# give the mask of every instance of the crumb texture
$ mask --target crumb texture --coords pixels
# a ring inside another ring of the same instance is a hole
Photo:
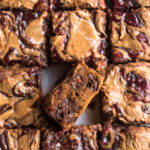
[[[99,74],[92,69],[88,68],[85,64],[78,64],[76,68],[68,74],[68,75],[62,83],[58,85],[46,99],[43,108],[50,117],[51,117],[57,122],[64,127],[69,127],[73,125],[77,119],[82,113],[95,95],[98,94],[100,87],[102,86],[103,78],[100,77]]]

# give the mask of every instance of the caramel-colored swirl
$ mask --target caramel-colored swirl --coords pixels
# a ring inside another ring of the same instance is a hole
[[[28,60],[29,65],[32,64],[38,63],[38,65],[45,65],[45,61],[44,64],[40,64],[44,62],[40,62],[40,57],[44,57],[45,59],[45,54],[44,49],[45,51],[45,46],[44,46],[46,42],[45,35],[46,29],[44,24],[45,20],[47,17],[47,12],[43,12],[39,17],[39,13],[23,12],[25,13],[19,12],[12,12],[2,11],[0,15],[0,19],[2,20],[0,23],[0,57],[1,61],[5,64],[9,64],[13,62],[18,62],[18,61],[23,63],[27,61]]]
[[[111,36],[112,46],[114,61],[119,62],[123,62],[140,59],[145,60],[150,60],[150,25],[148,20],[150,19],[150,9],[148,8],[140,8],[142,9],[135,10],[130,13],[125,13],[113,12],[112,15],[112,32]]]
[[[0,7],[3,8],[20,8],[33,9],[35,5],[39,0],[1,0],[0,3]]]
[[[7,129],[8,130],[3,129],[5,130],[0,130],[1,149],[6,150],[10,149],[12,150],[16,150],[18,149],[23,150],[38,150],[40,146],[40,132],[39,130],[23,129],[13,129],[15,130]]]
[[[1,68],[0,67],[0,71],[2,71],[5,73],[2,78],[0,84],[0,127],[8,126],[13,127],[20,125],[23,126],[29,125],[33,123],[34,117],[36,112],[36,108],[32,108],[35,103],[39,100],[41,92],[40,91],[40,83],[39,81],[41,77],[40,71],[36,68],[23,70],[23,69],[17,70],[19,69],[14,68],[9,71],[10,70],[5,70]]]
[[[116,143],[115,144],[116,140],[116,135],[115,131],[111,128],[107,128],[109,129],[103,129],[104,131],[102,133],[100,144],[101,148],[107,150],[109,150],[113,148]]]
[[[103,90],[105,94],[104,101],[104,107],[103,109],[105,113],[110,114],[121,121],[125,123],[135,123],[135,122],[139,123],[143,122],[148,123],[150,123],[150,118],[149,120],[150,114],[150,78],[149,73],[150,75],[150,69],[149,71],[150,64],[145,62],[139,62],[135,63],[130,63],[126,65],[122,65],[110,67],[110,70],[104,83]]]
[[[80,60],[87,58],[92,57],[96,59],[104,59],[104,55],[98,54],[98,50],[103,39],[104,40],[106,39],[101,37],[102,34],[105,37],[105,19],[106,15],[103,11],[99,10],[94,12],[95,14],[90,13],[87,11],[79,10],[74,12],[68,11],[55,13],[53,16],[53,31],[56,35],[54,38],[53,36],[51,40],[52,46],[52,50],[56,50],[58,55],[63,61],[67,61]],[[96,16],[96,19],[94,19],[94,16]],[[56,23],[55,19],[56,20],[58,21]]]

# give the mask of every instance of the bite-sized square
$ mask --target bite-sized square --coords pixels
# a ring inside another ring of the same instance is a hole
[[[8,129],[10,130],[1,129],[0,132],[0,149],[3,150],[40,150],[40,130],[32,129]]]
[[[42,96],[41,85],[41,76],[42,72],[40,71],[42,70],[37,67],[27,68],[21,68],[16,66],[12,67],[1,67],[0,65],[0,128],[6,127],[7,128],[17,128],[29,126],[33,126],[38,127],[41,122],[40,117],[41,113],[38,107],[38,103],[39,103]]]
[[[142,62],[139,62],[135,63],[130,63],[125,65],[113,66],[110,67],[105,81],[102,90],[103,88],[104,95],[105,95],[103,99],[103,108],[104,114],[105,114],[113,119],[116,119],[121,121],[125,123],[126,124],[139,124],[143,123],[150,124],[150,63]]]
[[[150,7],[150,0],[112,0],[113,2],[113,8],[116,9],[121,10],[125,10],[125,11],[129,9],[136,9],[142,7]]]
[[[111,32],[112,56],[113,62],[117,63],[133,61],[142,60],[150,60],[150,26],[149,22],[150,18],[150,8],[140,8],[142,9],[133,10],[130,12],[119,12],[115,11],[110,13],[111,26],[110,24]]]
[[[90,68],[83,63],[81,63],[76,66],[74,70],[70,71],[64,81],[56,87],[53,90],[47,97],[43,105],[43,108],[47,114],[47,115],[51,117],[64,128],[68,128],[72,126],[82,113],[83,113],[87,106],[95,95],[98,94],[99,91],[102,85],[103,81],[104,78],[99,75],[96,71]]]
[[[24,10],[32,10],[36,11],[34,10],[39,11],[47,10],[49,9],[49,5],[48,0],[0,0],[0,9],[20,9],[21,11]]]
[[[50,0],[51,8],[58,9],[64,9],[68,8],[72,9],[77,8],[83,8],[87,9],[91,8],[89,9],[94,8],[100,8],[105,9],[106,7],[105,0]]]
[[[105,125],[102,130],[100,137],[99,144],[100,142],[100,150],[149,150],[150,140],[150,128],[146,127],[134,126],[128,126],[114,125],[113,127],[110,125]]]
[[[52,27],[53,27],[52,31],[54,35],[51,38],[50,42],[51,48],[50,47],[51,58],[55,61],[72,62],[76,60],[80,61],[81,60],[85,60],[86,62],[90,62],[90,64],[93,64],[95,68],[102,68],[106,67],[107,62],[106,59],[106,49],[107,45],[106,38],[106,14],[104,11],[100,10],[86,11],[88,10],[77,10],[73,11],[62,11],[54,12],[52,15]]]
[[[11,65],[17,63],[22,64],[26,66],[37,65],[35,66],[45,67],[47,66],[46,51],[46,39],[45,35],[47,30],[48,17],[48,13],[46,12],[39,13],[31,12],[8,11],[7,11],[0,11],[0,62],[4,65]]]
[[[72,129],[67,130],[63,130],[55,132],[53,131],[54,132],[49,131],[43,139],[42,144],[42,150],[54,150],[58,149],[65,150],[98,150],[98,148],[99,146],[97,141],[99,137],[98,134],[101,130],[101,125],[97,124],[99,125],[81,126],[77,126],[70,128]]]

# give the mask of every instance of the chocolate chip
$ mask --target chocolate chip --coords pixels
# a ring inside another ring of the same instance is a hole
[[[99,80],[97,79],[98,78],[93,75],[94,74],[89,74],[88,79],[87,88],[88,88],[93,91],[97,91],[99,86]]]

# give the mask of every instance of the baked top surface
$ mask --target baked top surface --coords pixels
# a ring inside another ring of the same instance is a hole
[[[110,12],[110,16],[111,24],[110,22],[111,33],[111,37],[110,37],[112,49],[112,58],[115,63],[125,62],[143,60],[150,60],[150,56],[149,58],[150,52],[149,38],[150,36],[150,26],[149,22],[150,16],[150,9],[148,8],[139,8],[141,9],[134,10],[130,12],[124,12],[115,11],[111,13]]]
[[[28,10],[33,10],[40,11],[47,10],[49,9],[48,0],[1,0],[0,3],[0,9],[7,9],[5,8],[13,9]]]
[[[107,64],[106,54],[107,40],[106,28],[107,20],[106,11],[99,9],[89,10],[92,8],[105,8],[104,0],[67,0],[53,0],[51,2],[53,9],[61,9],[61,11],[52,12],[52,35],[50,43],[51,45],[50,51],[51,55],[49,58],[56,62],[71,62],[85,60],[85,62],[94,65],[94,69],[99,71],[105,68]],[[0,11],[0,63],[4,65],[12,65],[19,63],[27,66],[34,65],[42,67],[47,67],[46,48],[46,38],[47,26],[50,25],[48,13],[51,14],[51,12],[46,12],[49,8],[47,0],[14,1],[0,0],[0,9],[18,9],[11,11]],[[125,123],[149,123],[149,116],[150,112],[149,105],[149,64],[144,62],[115,66],[110,66],[111,74],[110,78],[108,73],[103,87],[105,96],[104,105],[104,112],[112,115],[111,117],[116,118]],[[30,125],[37,128],[42,125],[40,118],[41,114],[38,103],[41,96],[41,84],[40,86],[41,74],[38,67],[32,67],[34,73],[29,73],[30,68],[27,69],[0,67],[0,104],[3,103],[0,107],[0,128],[22,128]],[[112,53],[113,61],[116,63],[143,60],[149,60],[149,9],[142,6],[149,6],[149,1],[135,0],[127,0],[126,2],[114,0],[114,11],[110,14],[112,34],[111,35]],[[56,105],[56,116],[52,117],[61,124],[65,124],[66,118],[72,117],[75,111],[82,110],[78,114],[82,113],[89,102],[82,103],[79,99],[89,99],[90,92],[82,89],[82,82],[86,80],[89,89],[95,93],[94,97],[100,89],[94,88],[99,86],[94,77],[89,72],[85,73],[81,71],[81,76],[76,75],[71,79],[68,75],[63,83],[65,85],[60,87],[54,96],[56,97],[60,94],[59,101],[52,104]],[[92,150],[99,148],[104,149],[114,148],[113,141],[109,142],[109,146],[105,139],[97,143],[97,128],[84,127],[74,127],[68,132],[62,130],[58,133],[50,133],[44,141],[44,148],[47,150],[47,146],[54,149],[59,148],[78,149],[88,147]],[[132,150],[140,148],[145,150],[149,149],[149,128],[136,127],[131,127],[124,131],[117,128],[113,129],[114,133],[123,140],[120,150]],[[37,146],[41,142],[35,142],[32,146],[30,142],[32,136],[20,129],[6,131],[8,138],[13,142],[11,144],[16,142],[15,137],[26,134],[24,138],[29,137],[27,145],[23,143],[21,138],[19,146],[29,150],[29,145],[34,149],[38,150]],[[144,7],[139,9],[126,12],[120,12],[118,11],[125,8],[129,9],[142,7]],[[49,108],[47,104],[43,109],[48,109],[48,111],[55,111],[54,107]],[[76,104],[70,100],[76,96],[78,97],[81,93],[81,98],[74,99]],[[87,10],[72,10],[75,8],[86,8]],[[60,122],[56,120],[61,116],[63,118]],[[73,124],[79,116],[75,116],[75,120],[73,117]],[[36,133],[36,140],[39,139],[39,134]],[[70,8],[70,11],[62,10]],[[111,131],[110,136],[114,137]],[[69,88],[70,83],[73,86]],[[99,80],[102,82],[103,78]],[[58,112],[60,108],[60,115]],[[73,113],[68,115],[72,111]]]
[[[41,71],[38,67],[28,68],[22,68],[14,66],[15,67],[0,67],[0,128],[6,127],[7,128],[14,128],[27,126],[36,124],[37,120],[37,116],[41,113],[40,112],[36,103],[39,103],[41,99],[42,95],[41,86]]]
[[[41,13],[31,12],[10,11],[0,11],[0,61],[2,64],[7,65],[18,63],[23,64],[27,66],[34,65],[42,67],[47,67],[46,48],[46,39],[45,35],[47,30],[47,26],[46,22],[48,18],[48,14],[46,11]]]
[[[59,11],[55,13],[55,11],[52,15],[52,31],[54,34],[54,36],[52,36],[50,41],[51,45],[50,52],[51,54],[51,58],[55,61],[57,61],[72,62],[76,60],[81,61],[79,60],[91,61],[96,64],[97,62],[102,68],[106,67],[106,51],[105,51],[107,46],[106,37],[107,37],[106,32],[106,13],[101,10],[95,10],[90,12],[86,10],[78,10],[74,11]]]
[[[0,129],[0,148],[3,150],[9,150],[7,149],[14,150],[40,150],[40,130],[34,129],[10,129],[4,130],[6,129]]]
[[[100,149],[103,150],[107,149],[108,150],[136,150],[140,149],[143,150],[147,150],[149,149],[150,139],[149,141],[150,136],[149,131],[150,133],[150,128],[146,127],[142,127],[138,126],[139,127],[133,126],[124,126],[116,125],[112,127],[113,126],[107,125],[102,128],[100,139]]]
[[[149,110],[150,104],[150,100],[149,95],[150,91],[149,86],[150,80],[149,76],[150,72],[149,66],[150,68],[150,64],[145,62],[138,62],[136,63],[131,63],[124,65],[113,66],[113,65],[110,67],[106,78],[103,87],[104,96],[103,101],[104,104],[103,111],[116,119],[118,119],[123,122],[128,124],[145,123],[149,124],[150,122],[150,108]]]

